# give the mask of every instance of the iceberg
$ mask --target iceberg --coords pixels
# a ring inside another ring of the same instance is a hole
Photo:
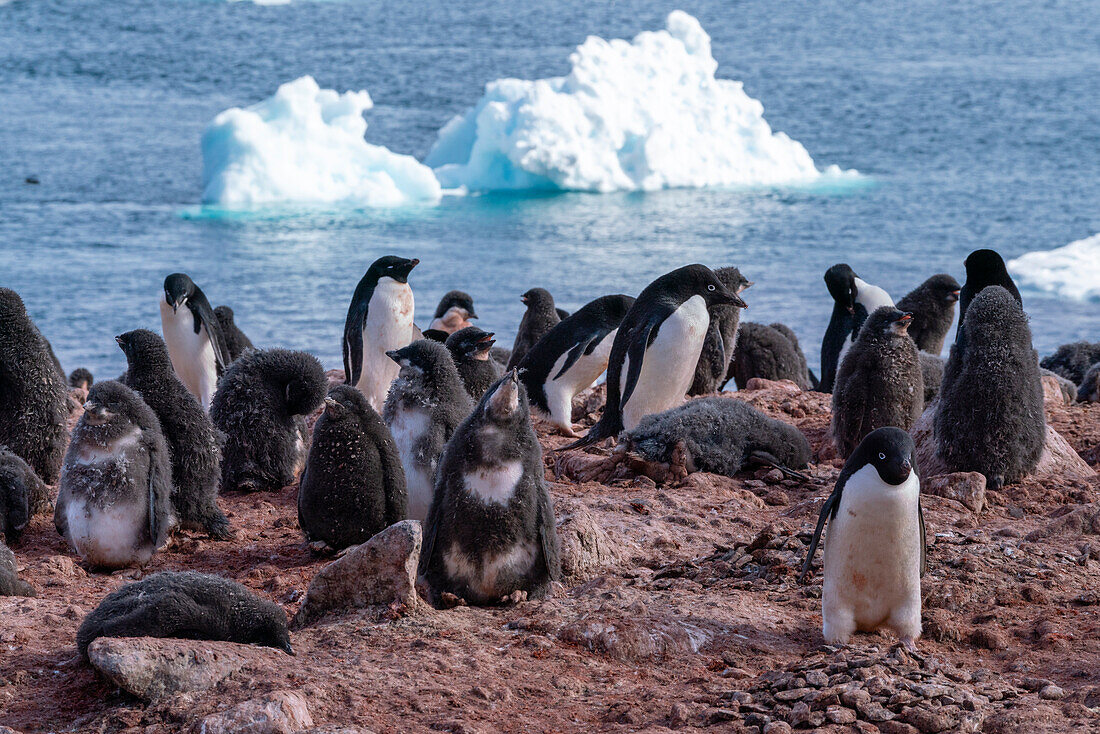
[[[441,130],[426,159],[444,187],[471,190],[538,189],[604,192],[711,186],[760,186],[808,183],[827,175],[859,176],[835,167],[820,172],[804,146],[783,133],[774,133],[763,116],[763,104],[748,95],[739,81],[718,79],[709,37],[696,18],[680,10],[668,14],[665,30],[639,33],[631,42],[590,37],[570,55],[571,70],[567,76],[538,80],[502,79],[489,83],[477,105],[450,120]]]
[[[394,153],[383,146],[368,144],[364,138],[367,126],[362,114],[374,106],[367,91],[350,91],[340,94],[330,89],[321,89],[313,77],[305,76],[280,86],[272,97],[246,108],[232,108],[219,113],[204,131],[201,144],[203,164],[202,203],[227,208],[252,208],[275,204],[336,204],[366,207],[385,207],[438,202],[443,192],[432,170],[411,156]]]
[[[1008,262],[1007,266],[1009,270],[1021,284],[1067,299],[1085,301],[1100,300],[1100,233],[1052,250],[1029,252]]]

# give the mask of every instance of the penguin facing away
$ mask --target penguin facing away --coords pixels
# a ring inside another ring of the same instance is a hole
[[[36,514],[41,514],[51,509],[48,487],[25,461],[5,446],[0,445],[0,534],[4,535],[7,542],[13,544],[18,542],[31,517]]]
[[[219,378],[232,360],[219,322],[205,294],[185,273],[173,273],[164,280],[164,297],[160,303],[162,330],[175,371],[188,390],[198,398],[204,409],[208,411]]]
[[[746,388],[749,380],[755,377],[776,381],[784,379],[794,381],[801,390],[810,390],[813,386],[804,356],[795,334],[782,324],[767,325],[751,322],[744,322],[739,325],[737,343],[727,374],[727,379],[733,379],[739,390]]]
[[[338,385],[331,390],[325,400],[325,407],[314,428],[310,451],[301,479],[297,505],[299,524],[309,542],[321,541],[335,550],[365,542],[390,525],[405,519],[407,512],[407,495],[404,472],[398,451],[388,428],[359,391],[351,385]]]
[[[55,527],[90,566],[110,569],[146,565],[156,551],[164,547],[177,521],[173,510],[170,455],[156,415],[135,391],[114,380],[97,383],[92,387],[65,457],[54,514]]]
[[[908,333],[920,350],[938,356],[941,352],[955,314],[955,306],[960,297],[961,287],[955,278],[948,274],[938,274],[931,277],[898,301],[897,306],[900,310],[911,313],[913,318]]]
[[[541,448],[532,427],[525,392],[514,369],[493,385],[448,444],[441,461],[432,507],[427,520],[419,571],[431,588],[434,603],[444,591],[477,605],[495,604],[519,590],[531,598],[542,598],[561,574],[559,546],[552,503],[545,480]]]
[[[544,288],[531,288],[520,297],[526,306],[526,310],[521,320],[506,367],[509,370],[519,366],[529,350],[555,325],[563,319],[555,306],[553,296]]]
[[[472,298],[469,294],[458,290],[452,290],[445,294],[440,301],[428,328],[432,330],[439,330],[449,335],[471,326],[470,319],[477,319]]]
[[[741,309],[731,305],[715,307],[712,311],[707,334],[700,355],[692,384],[687,395],[696,396],[716,393],[725,382],[729,367],[734,357],[738,338]],[[734,267],[722,267],[714,270],[715,274],[729,291],[738,295],[753,285]]]
[[[1022,296],[1008,272],[1003,259],[995,250],[981,249],[970,253],[964,262],[966,273],[966,281],[960,292],[958,325],[956,332],[956,341],[963,327],[964,320],[969,306],[982,290],[993,285],[1002,286],[1022,307]]]
[[[94,383],[94,378],[91,372],[85,368],[77,368],[69,375],[68,380],[69,386],[73,388],[78,388],[88,391]]]
[[[912,648],[921,633],[921,604],[920,579],[925,567],[926,533],[920,499],[920,483],[915,461],[915,448],[911,436],[897,427],[883,427],[868,434],[847,461],[830,496],[823,505],[799,580],[805,584],[824,525],[830,523],[824,556],[824,576],[822,596],[823,635],[827,644],[846,644],[854,631],[874,631],[883,627],[892,628],[906,646]]]
[[[413,322],[414,296],[407,277],[420,260],[385,255],[372,263],[356,287],[347,313],[342,347],[346,383],[357,386],[377,412],[381,410],[392,381],[397,377],[399,367],[387,356],[387,352],[406,346],[414,339],[414,327]]]
[[[491,350],[494,343],[493,333],[484,331],[477,327],[471,326],[456,331],[446,339],[445,344],[450,352],[467,391],[473,400],[479,400],[489,386],[503,374],[503,367],[491,358]]]
[[[549,419],[563,435],[576,437],[571,420],[573,397],[593,384],[606,369],[619,325],[634,302],[634,298],[621,294],[600,297],[587,304],[554,326],[527,354],[519,365],[519,376],[534,407],[540,414]]]
[[[824,277],[828,290],[834,301],[833,311],[821,345],[821,378],[819,388],[821,392],[831,393],[839,367],[847,350],[853,345],[867,316],[881,306],[894,306],[893,300],[886,291],[863,280],[846,264],[837,264],[827,270]]]
[[[235,361],[247,349],[254,348],[253,344],[246,334],[236,325],[234,312],[230,307],[222,305],[215,308],[214,312],[223,333],[231,361]]]
[[[693,379],[698,358],[710,321],[709,308],[722,305],[748,306],[739,296],[729,291],[710,269],[699,264],[685,266],[657,278],[642,291],[623,319],[615,336],[609,359],[607,382],[607,397],[603,414],[586,436],[560,450],[583,447],[633,428],[646,415],[662,412],[682,402]]]

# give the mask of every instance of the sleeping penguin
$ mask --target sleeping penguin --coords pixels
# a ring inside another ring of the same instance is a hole
[[[551,582],[561,577],[559,546],[552,504],[545,479],[541,448],[530,422],[529,408],[524,390],[514,369],[492,386],[449,442],[440,464],[434,500],[426,523],[419,572],[431,588],[434,604],[445,591],[476,605],[496,604],[517,591],[526,592],[528,598],[540,598],[546,595]]]
[[[824,578],[822,596],[823,634],[828,644],[846,644],[855,631],[874,631],[882,627],[892,628],[907,647],[913,648],[921,633],[921,602],[920,579],[925,567],[925,527],[920,500],[920,485],[911,436],[897,427],[883,427],[868,434],[847,461],[830,496],[823,505],[799,580],[805,584],[824,525],[829,522],[824,559]]]
[[[834,301],[833,309],[828,327],[823,338],[821,349],[821,378],[819,388],[821,392],[831,393],[839,367],[844,355],[854,342],[864,321],[870,313],[883,306],[894,306],[893,300],[886,291],[864,281],[846,264],[837,264],[827,270],[824,277],[828,290]]]
[[[562,320],[562,316],[556,308],[551,294],[545,288],[531,288],[521,296],[521,300],[526,306],[526,310],[521,320],[506,367],[510,369],[517,367],[526,355],[551,328]]]
[[[172,506],[172,476],[169,451],[156,415],[136,392],[115,380],[94,384],[84,406],[84,413],[75,427],[62,470],[54,517],[56,529],[91,567],[114,569],[147,564],[155,552],[164,547],[177,521]]]
[[[587,304],[554,326],[527,354],[519,365],[519,374],[532,404],[539,413],[550,420],[563,435],[576,437],[571,419],[573,397],[593,384],[606,369],[611,350],[619,325],[635,300],[629,296],[620,294],[600,297]]]
[[[414,298],[407,277],[420,260],[385,255],[372,263],[356,287],[346,317],[342,346],[346,383],[357,386],[376,411],[381,411],[391,383],[397,376],[399,367],[387,356],[387,352],[406,346],[414,339],[413,322]]]
[[[471,326],[470,319],[477,319],[472,298],[469,294],[458,290],[452,290],[445,294],[438,305],[428,329],[441,331],[448,335]]]
[[[585,437],[567,446],[561,450],[583,447],[633,428],[644,416],[664,411],[682,402],[694,377],[695,369],[710,322],[710,309],[722,305],[748,306],[737,294],[730,292],[712,271],[704,265],[696,264],[682,267],[659,277],[644,289],[625,315],[615,336],[609,359],[606,402],[602,416]]]
[[[160,303],[162,330],[175,371],[188,390],[198,398],[204,409],[208,410],[220,376],[232,361],[218,320],[205,294],[185,273],[173,273],[164,280],[164,297]]]
[[[454,332],[446,338],[445,345],[451,354],[465,387],[473,400],[479,400],[489,386],[503,374],[503,367],[491,357],[491,350],[494,343],[493,333],[484,331],[477,327],[470,326]]]

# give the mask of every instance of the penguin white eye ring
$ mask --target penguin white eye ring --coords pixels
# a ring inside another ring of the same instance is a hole
[[[712,284],[707,286],[708,290],[708,291],[712,292],[715,291],[715,286]]]
[[[886,459],[886,455],[884,453],[880,452],[878,456],[878,457],[880,460],[884,460]]]

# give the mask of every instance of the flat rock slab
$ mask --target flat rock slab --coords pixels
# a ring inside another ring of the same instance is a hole
[[[593,577],[602,569],[619,562],[620,555],[615,545],[601,526],[584,505],[578,502],[561,502],[557,508],[559,537],[561,541],[561,562],[563,575],[575,580],[586,580]]]
[[[202,734],[292,734],[313,728],[314,723],[303,694],[295,691],[276,691],[266,695],[240,703],[224,711],[206,716],[200,723],[196,730]]]
[[[89,661],[93,667],[120,688],[139,698],[150,702],[179,693],[204,691],[249,665],[260,669],[272,666],[283,654],[269,648],[226,642],[143,637],[139,638],[118,638],[102,637],[93,641],[88,649]]]

